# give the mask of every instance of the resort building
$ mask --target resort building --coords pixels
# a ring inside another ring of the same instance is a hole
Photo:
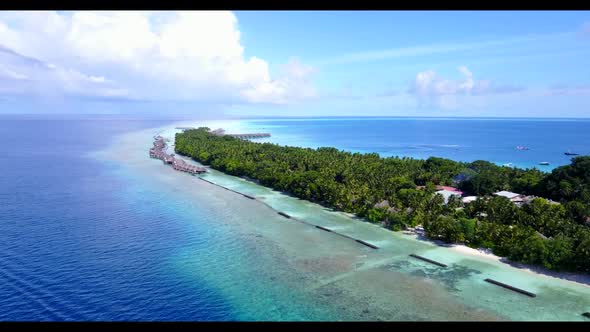
[[[463,192],[456,188],[448,186],[444,186],[438,185],[437,184],[436,189],[440,191],[440,190],[444,190],[453,192],[457,193],[461,195],[463,194]]]
[[[531,200],[530,197],[520,194],[507,191],[500,191],[495,193],[494,194],[494,195],[508,198],[509,200],[519,206],[523,204],[523,203],[527,203]]]
[[[377,203],[373,206],[376,208],[388,208],[390,207],[389,202],[388,200],[383,200],[382,202],[378,203]]]
[[[448,186],[436,185],[435,187],[437,191],[445,190],[454,192],[459,194],[462,195],[463,193],[462,191],[454,187]],[[418,190],[421,190],[425,188],[427,186],[416,186],[417,191]]]
[[[443,196],[444,202],[446,205],[448,202],[450,197],[452,196],[461,197],[462,193],[461,191],[455,191],[443,189],[444,190],[439,190],[434,193],[439,194]]]
[[[495,194],[493,195],[505,197],[511,200],[514,199],[521,197],[523,196],[520,194],[507,191],[501,191],[494,193]]]
[[[436,190],[435,194],[439,194],[443,196],[444,200],[444,204],[447,204],[450,197],[452,196],[456,196],[460,198],[463,194],[464,193],[460,190],[456,188],[448,186],[437,185],[436,187],[437,191]],[[425,188],[425,186],[416,186],[416,190],[421,190]]]
[[[462,202],[465,204],[470,203],[476,200],[477,200],[478,197],[476,196],[467,196],[462,198]]]

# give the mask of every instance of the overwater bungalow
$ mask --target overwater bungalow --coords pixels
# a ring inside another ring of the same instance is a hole
[[[166,144],[163,138],[158,135],[154,143],[154,147],[150,148],[149,153],[149,157],[162,160],[166,164],[171,164],[174,170],[185,172],[192,174],[197,174],[206,172],[206,168],[196,166],[188,164],[184,160],[175,158],[173,154],[168,154],[164,151]]]

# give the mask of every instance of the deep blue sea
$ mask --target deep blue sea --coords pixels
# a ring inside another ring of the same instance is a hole
[[[208,208],[205,195],[201,201],[185,198],[177,183],[186,182],[170,169],[161,182],[137,174],[128,166],[94,157],[92,153],[110,147],[122,134],[169,125],[173,120],[143,119],[112,116],[67,118],[4,116],[0,118],[2,141],[0,183],[0,321],[43,321],[84,320],[133,321],[256,320],[328,320],[342,318],[347,307],[356,309],[356,304],[341,305],[329,299],[319,304],[317,293],[299,297],[304,278],[331,271],[331,262],[349,258],[319,259],[313,266],[308,258],[293,263],[297,268],[280,268],[285,260],[278,250],[269,258],[258,252],[260,237],[272,224],[258,224],[256,237],[250,229],[240,234],[227,220],[238,218],[241,223],[255,223],[242,207],[235,207],[217,192],[216,201],[220,207]],[[562,152],[568,149],[583,154],[590,154],[590,121],[461,120],[373,119],[359,121],[337,119],[289,120],[243,120],[245,127],[272,132],[274,141],[291,145],[316,146],[334,146],[345,149],[422,157],[433,155],[462,160],[486,159],[498,162],[529,163],[548,161],[554,166],[569,162]],[[324,252],[350,251],[357,255],[360,249],[338,239],[328,241],[316,234],[304,229],[304,237],[291,232],[291,240],[317,235]],[[146,142],[127,148],[143,158],[151,137],[151,131]],[[161,164],[146,157],[144,161],[160,172]],[[530,151],[514,151],[516,145],[529,145]],[[400,317],[414,317],[404,311],[405,305],[398,308]],[[310,269],[309,276],[296,274],[302,269]],[[282,278],[283,283],[271,282]]]
[[[155,120],[130,120],[104,117],[87,120],[71,119],[64,120],[0,119],[0,132],[3,138],[0,179],[0,321],[45,320],[233,320],[232,311],[215,291],[199,283],[198,279],[183,277],[171,264],[169,257],[176,254],[180,248],[207,246],[207,233],[198,228],[200,224],[187,222],[194,214],[158,203],[154,192],[149,190],[149,183],[140,183],[116,174],[118,167],[89,158],[86,153],[106,147],[116,134],[163,125],[167,121]]]

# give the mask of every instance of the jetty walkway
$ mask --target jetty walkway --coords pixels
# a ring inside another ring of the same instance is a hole
[[[213,130],[210,131],[211,134],[218,136],[229,136],[240,139],[251,139],[260,138],[271,137],[271,133],[255,133],[233,134],[228,134],[224,129],[220,128]],[[193,127],[184,127],[180,126],[182,127],[176,127],[174,128],[180,130],[184,131],[193,129],[197,129]]]
[[[206,172],[206,168],[192,165],[188,164],[184,160],[175,158],[174,156],[166,153],[165,150],[166,144],[161,136],[155,136],[154,146],[149,150],[149,156],[152,158],[162,160],[166,164],[172,165],[173,169],[191,174],[198,174]]]
[[[247,134],[227,134],[227,136],[230,136],[241,139],[247,139],[260,138],[269,137],[272,135],[269,133],[251,133]]]

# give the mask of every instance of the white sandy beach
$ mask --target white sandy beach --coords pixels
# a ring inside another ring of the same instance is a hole
[[[562,281],[567,281],[585,287],[590,288],[590,275],[586,275],[572,272],[563,271],[556,271],[550,270],[540,267],[510,261],[506,258],[495,255],[491,249],[483,248],[473,248],[460,244],[447,244],[441,241],[433,241],[414,231],[408,230],[410,231],[404,231],[405,234],[411,234],[416,240],[434,243],[440,246],[461,254],[479,259],[482,259],[526,272],[541,278],[558,279]]]
[[[578,285],[590,288],[590,276],[572,272],[564,272],[549,270],[542,267],[533,266],[516,262],[509,261],[508,259],[493,254],[491,249],[483,248],[474,249],[465,245],[457,244],[453,244],[451,245],[442,245],[450,250],[469,256],[491,261],[515,268],[542,278],[551,278],[565,280],[578,284]],[[440,245],[439,241],[433,241]],[[418,234],[415,238],[419,239]],[[426,241],[430,240],[424,239]]]
[[[451,250],[458,252],[462,254],[476,257],[486,259],[492,260],[497,262],[501,262],[502,258],[498,256],[494,255],[490,249],[485,249],[481,248],[477,249],[471,248],[464,245],[454,245],[447,247]]]

